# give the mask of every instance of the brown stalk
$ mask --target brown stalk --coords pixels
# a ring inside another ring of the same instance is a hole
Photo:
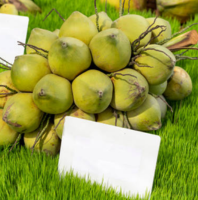
[[[128,14],[130,14],[130,0],[128,0]]]
[[[143,51],[152,50],[163,53],[165,55],[171,60],[172,66],[171,65],[172,69],[175,65],[175,61],[166,53],[164,51],[153,48],[146,48],[144,49],[143,50]]]
[[[56,12],[63,21],[65,21],[65,20],[58,11],[54,8],[46,15],[46,17],[42,20],[45,21],[48,16],[54,11]]]
[[[75,105],[72,105],[70,108],[63,116],[59,121],[57,125],[55,126],[54,130],[56,130],[61,122],[66,116],[70,114],[73,109],[74,109]]]
[[[0,57],[0,61],[1,60],[12,66],[13,64],[10,63],[4,59]]]
[[[37,143],[42,136],[46,130],[49,124],[49,123],[51,116],[52,115],[45,114],[45,117],[44,115],[43,119],[41,123],[40,130],[37,134],[35,141],[32,147],[31,146],[32,152],[33,155],[34,149]],[[46,124],[43,128],[43,124],[44,124],[46,119],[47,119]]]
[[[173,114],[173,109],[172,108],[168,103],[168,102],[161,97],[162,96],[157,96],[157,98],[160,98],[170,109]]]
[[[99,25],[99,16],[97,8],[96,0],[94,0],[94,4],[96,17],[96,25],[98,32],[100,32]]]
[[[20,132],[14,143],[10,149],[8,153],[10,153],[14,148],[20,140],[22,136],[22,132],[21,134]]]
[[[123,1],[122,10],[122,14],[123,16],[124,12],[125,0]]]
[[[6,85],[0,85],[0,87],[3,87],[14,93],[19,93],[17,91],[11,88]]]
[[[107,0],[106,0],[105,5],[105,11],[107,14]]]
[[[19,41],[18,40],[18,45],[20,45],[24,47],[25,48],[27,46],[31,48],[36,51],[36,53],[46,58],[48,57],[40,52],[38,51],[40,50],[48,54],[48,51],[41,48],[37,47],[33,45],[23,43]]]
[[[1,66],[0,67],[1,68],[7,70],[11,70],[11,67],[8,66],[1,62],[0,61],[0,65],[3,65]]]

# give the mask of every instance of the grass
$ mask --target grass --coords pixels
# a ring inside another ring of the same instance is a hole
[[[178,62],[177,65],[182,67],[190,74],[193,84],[193,92],[189,97],[182,101],[182,105],[180,108],[180,102],[170,102],[174,112],[174,123],[172,114],[169,110],[160,130],[153,132],[161,137],[161,144],[158,159],[151,200],[194,200],[198,199],[198,139],[197,135],[198,123],[197,107],[198,101],[197,61],[188,60]],[[64,178],[60,180],[57,170],[59,156],[54,157],[48,157],[44,154],[33,154],[31,157],[31,153],[23,147],[19,147],[7,156],[1,158],[0,165],[0,199],[4,200],[17,199],[28,199],[46,200],[50,199],[83,200],[96,200],[110,199],[112,200],[137,199],[139,198],[126,197],[116,193],[111,189],[106,189],[102,186],[94,183],[93,185],[82,178],[78,178],[71,173]],[[33,28],[38,27],[53,31],[61,26],[63,22],[56,13],[52,13],[44,22],[42,21],[51,8],[56,8],[65,19],[74,11],[77,10],[88,16],[94,14],[93,1],[65,1],[61,1],[43,0],[44,1],[35,0],[36,3],[42,7],[43,14],[34,16],[29,14],[30,20],[28,32],[28,38]],[[108,15],[114,20],[118,17],[118,13],[113,7],[108,7]],[[179,23],[175,20],[169,20],[174,33],[179,30]],[[148,17],[153,16],[150,12],[132,12]],[[105,11],[105,5],[98,3],[98,11]],[[196,51],[191,51],[186,55],[194,56],[198,55]],[[8,149],[2,149],[0,155],[4,155]],[[198,21],[198,16],[192,21],[187,24]],[[198,30],[196,26],[192,28]]]

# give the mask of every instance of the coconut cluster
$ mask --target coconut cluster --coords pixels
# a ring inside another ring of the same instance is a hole
[[[1,114],[0,129],[0,145],[12,144],[17,138],[23,134],[25,146],[54,155],[59,152],[63,130],[65,116],[71,116],[116,126],[142,131],[158,130],[162,125],[162,120],[165,116],[167,108],[166,98],[170,100],[180,100],[188,96],[192,89],[192,82],[186,71],[179,67],[175,67],[176,59],[173,53],[165,47],[156,43],[172,36],[169,22],[159,18],[157,20],[153,18],[146,19],[142,16],[129,14],[112,21],[104,11],[95,15],[88,17],[79,12],[75,11],[65,20],[60,29],[53,32],[37,28],[32,30],[26,49],[27,54],[16,57],[11,69],[0,73],[1,94],[0,99]],[[156,25],[165,27],[164,32],[160,29],[147,30]]]

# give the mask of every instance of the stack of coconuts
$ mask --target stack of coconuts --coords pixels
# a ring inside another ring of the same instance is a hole
[[[15,143],[23,136],[25,147],[55,155],[59,152],[65,116],[71,116],[116,126],[142,131],[158,130],[162,125],[161,119],[165,117],[167,106],[165,98],[169,100],[180,100],[191,94],[192,86],[191,78],[185,70],[175,65],[176,57],[169,49],[159,43],[171,37],[171,28],[169,22],[160,18],[152,18],[146,19],[140,15],[129,14],[112,21],[104,11],[88,17],[79,12],[75,11],[65,20],[60,29],[53,32],[37,28],[33,29],[26,46],[26,55],[17,56],[14,63],[10,69],[0,73],[0,107],[3,107],[0,111],[0,145],[6,145]]]

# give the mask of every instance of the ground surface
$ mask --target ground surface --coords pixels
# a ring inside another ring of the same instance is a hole
[[[163,126],[160,130],[153,133],[161,136],[161,142],[151,200],[166,200],[170,199],[179,200],[194,200],[198,199],[198,133],[198,116],[197,112],[198,98],[198,69],[197,71],[198,61],[192,61],[188,60],[177,63],[177,65],[183,67],[190,75],[193,82],[193,91],[191,95],[182,102],[181,107],[179,102],[169,102],[173,106],[174,114],[174,123],[172,113],[168,111],[166,118],[163,122]],[[58,160],[58,155],[54,158],[48,157],[43,154],[32,154],[22,147],[13,151],[7,156],[1,158],[0,163],[0,200],[20,199],[33,200],[33,199],[42,200],[56,199],[79,200],[100,200],[107,199],[115,200],[134,199],[131,197],[125,197],[120,194],[116,194],[112,189],[105,190],[102,186],[85,182],[83,179],[76,178],[72,174],[68,174],[65,178],[60,180],[57,170]],[[50,30],[54,30],[60,27],[63,22],[55,12],[44,21],[42,21],[51,8],[56,8],[65,19],[74,11],[77,10],[88,16],[94,14],[94,7],[92,1],[72,1],[34,0],[43,10],[43,14],[35,16],[30,15],[30,21],[28,33],[28,37],[33,28],[38,27]],[[114,21],[118,16],[118,12],[112,8],[108,7],[108,14]],[[175,32],[179,30],[179,23],[171,20],[172,31]],[[105,10],[104,5],[98,4],[98,11]],[[138,12],[147,18],[152,15],[149,13],[142,13]],[[198,53],[190,51],[189,55],[197,57]],[[4,155],[8,150],[2,149],[0,155]],[[198,16],[193,20],[198,23]],[[193,27],[198,30],[198,26]]]

